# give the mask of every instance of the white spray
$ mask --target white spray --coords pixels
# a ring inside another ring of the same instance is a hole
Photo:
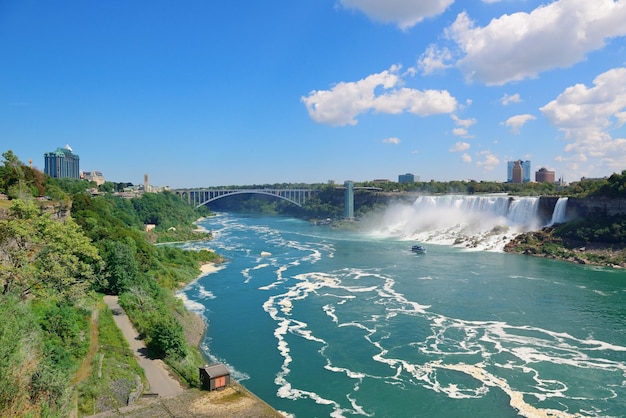
[[[513,197],[499,194],[475,196],[463,195],[419,196],[413,204],[396,204],[389,207],[383,212],[369,217],[362,222],[370,233],[380,236],[398,237],[404,239],[446,245],[454,245],[477,250],[502,251],[506,243],[519,233],[540,229],[542,227],[539,214],[539,197]]]

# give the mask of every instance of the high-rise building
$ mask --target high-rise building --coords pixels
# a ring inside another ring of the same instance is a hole
[[[514,162],[512,169],[512,180],[511,182],[515,184],[520,184],[523,182],[522,177],[523,173],[523,169],[520,161],[519,160]]]
[[[545,168],[540,168],[535,174],[535,181],[541,183],[546,182],[551,183],[555,183],[555,172],[550,170],[548,170]]]
[[[414,174],[410,173],[405,173],[407,174],[402,174],[398,176],[398,182],[401,183],[411,183],[415,182],[415,178]]]
[[[508,161],[507,166],[507,182],[511,183],[515,183],[513,176],[513,169],[516,164],[519,163],[521,170],[521,179],[518,183],[525,183],[531,181],[531,163],[528,159],[527,161],[518,160],[516,161]]]
[[[79,156],[73,153],[73,151],[68,144],[63,148],[57,148],[57,150],[53,152],[48,152],[44,154],[45,160],[45,164],[44,173],[54,178],[71,178],[76,179],[80,178],[79,163]]]
[[[522,161],[523,174],[522,179],[523,182],[526,183],[531,181],[531,163],[528,159],[527,161]]]

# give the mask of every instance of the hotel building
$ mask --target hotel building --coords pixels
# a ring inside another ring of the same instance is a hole
[[[57,148],[57,150],[53,152],[48,152],[44,154],[45,162],[45,166],[44,173],[54,178],[71,178],[76,179],[80,178],[79,163],[79,156],[73,153],[72,149],[67,145],[63,148]]]

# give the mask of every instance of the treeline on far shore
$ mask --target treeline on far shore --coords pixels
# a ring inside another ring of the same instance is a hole
[[[120,301],[154,357],[163,358],[189,387],[199,386],[197,367],[205,362],[197,348],[187,344],[184,325],[191,320],[181,301],[174,297],[174,290],[197,277],[202,263],[220,261],[219,256],[209,251],[185,251],[175,246],[152,244],[164,236],[171,240],[207,239],[210,234],[194,231],[193,221],[209,214],[206,208],[195,209],[170,193],[146,194],[130,200],[109,195],[91,196],[85,191],[95,185],[82,180],[55,180],[26,165],[10,151],[2,154],[3,160],[0,166],[0,192],[9,198],[0,201],[0,316],[0,407],[3,417],[66,417],[76,406],[79,417],[126,405],[131,392],[140,391],[145,379],[128,346],[114,324],[112,314],[101,301],[104,294],[118,295]],[[153,224],[156,228],[146,233],[145,224]]]
[[[359,218],[373,211],[384,209],[389,203],[401,201],[410,204],[418,194],[440,194],[455,193],[459,194],[504,193],[521,196],[551,196],[574,197],[581,199],[621,199],[626,201],[626,170],[603,178],[585,179],[563,186],[552,183],[531,183],[519,184],[469,181],[396,183],[392,182],[369,182],[355,183],[355,216]],[[539,231],[521,235],[507,247],[507,251],[600,264],[626,265],[626,253],[622,250],[626,245],[626,215],[594,213]],[[251,197],[240,195],[217,201],[211,205],[216,210],[234,210],[253,213],[281,214],[317,220],[331,219],[336,220],[343,218],[344,190],[341,186],[323,184],[313,185],[299,185],[293,188],[313,187],[319,191],[300,208],[290,203],[270,197]],[[289,188],[286,184],[254,185],[247,188]]]

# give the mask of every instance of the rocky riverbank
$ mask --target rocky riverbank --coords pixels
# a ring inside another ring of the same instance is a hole
[[[599,243],[588,243],[573,241],[569,241],[555,235],[554,228],[547,227],[539,231],[528,232],[519,235],[504,246],[505,252],[557,259],[580,264],[584,264],[606,266],[617,268],[626,268],[626,247],[622,245]]]

